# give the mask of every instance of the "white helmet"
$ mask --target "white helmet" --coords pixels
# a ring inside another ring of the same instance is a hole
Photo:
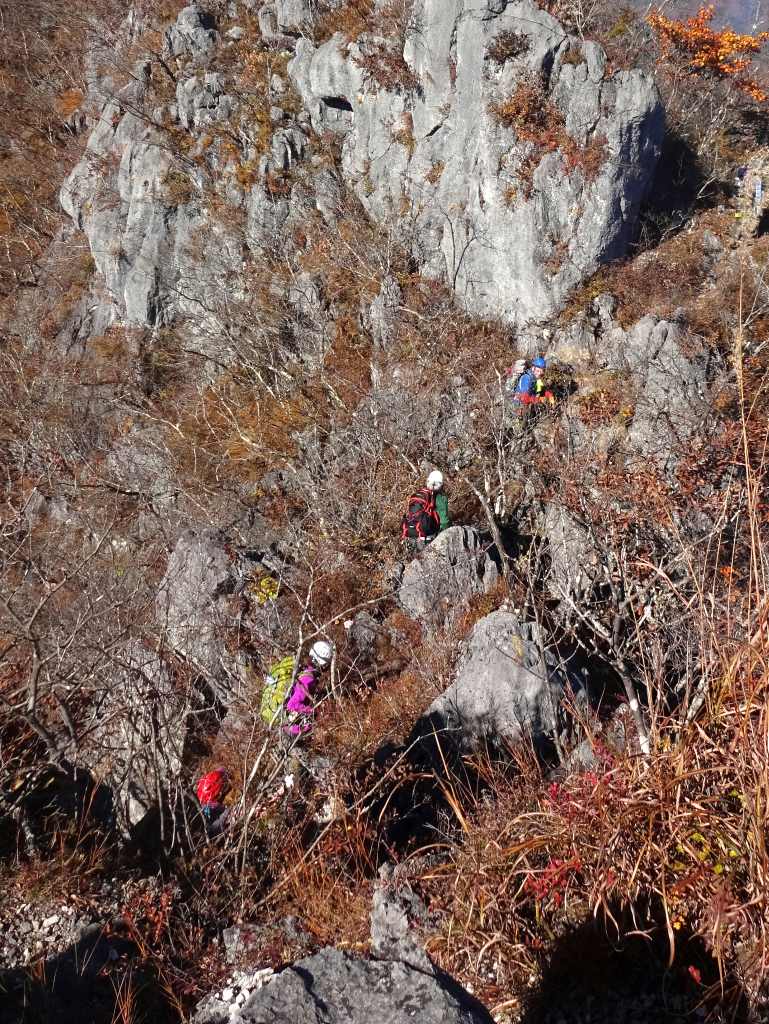
[[[445,480],[444,476],[439,470],[433,470],[429,475],[427,479],[427,487],[432,490],[439,490],[444,486]]]
[[[312,660],[321,668],[325,667],[331,663],[333,656],[333,648],[332,644],[326,641],[317,641],[311,648],[309,653]]]

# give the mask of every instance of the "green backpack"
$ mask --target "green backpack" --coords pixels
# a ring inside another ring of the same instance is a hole
[[[266,679],[261,702],[261,716],[268,725],[280,724],[286,719],[284,708],[292,678],[294,663],[294,655],[288,655],[271,667]]]

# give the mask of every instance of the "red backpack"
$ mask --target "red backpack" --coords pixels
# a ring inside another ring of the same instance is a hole
[[[426,487],[422,487],[409,498],[407,510],[402,522],[402,538],[412,537],[421,540],[428,536],[433,536],[440,531],[440,522],[438,514],[435,508],[433,492]]]
[[[197,796],[204,808],[219,801],[230,789],[229,778],[226,769],[220,766],[207,774],[199,782],[197,788]]]

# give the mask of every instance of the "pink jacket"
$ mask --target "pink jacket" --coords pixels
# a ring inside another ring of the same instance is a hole
[[[286,711],[293,715],[313,715],[314,709],[310,700],[318,685],[318,672],[312,665],[308,665],[298,674],[293,692],[286,705]],[[300,730],[305,731],[309,729],[310,725],[306,723],[287,725],[285,730],[297,735]]]

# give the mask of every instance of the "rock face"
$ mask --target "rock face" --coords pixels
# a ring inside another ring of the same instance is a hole
[[[384,88],[362,67],[391,43],[365,35],[349,45],[339,34],[317,49],[306,39],[299,39],[289,72],[318,132],[329,129],[344,135],[343,170],[369,213],[380,223],[399,226],[429,273],[445,278],[470,310],[521,324],[555,314],[571,288],[599,265],[623,254],[633,237],[635,214],[653,175],[664,128],[664,112],[655,86],[640,72],[606,73],[606,57],[599,45],[567,36],[557,22],[530,0],[515,0],[511,3],[417,0],[405,38],[403,83]],[[533,145],[495,119],[490,108],[504,103],[528,82],[545,82],[570,141],[543,156],[531,175]],[[517,33],[519,51],[500,64],[489,56],[489,47],[505,33]],[[595,177],[580,154],[602,151],[603,159]],[[568,168],[564,145],[573,155]]]
[[[156,618],[173,649],[184,656],[193,668],[198,670],[219,695],[226,699],[238,688],[232,670],[225,667],[225,634],[235,623],[237,617],[225,598],[234,593],[238,582],[234,559],[229,558],[224,534],[214,528],[209,527],[199,531],[189,529],[180,538],[171,556],[156,599]]]
[[[514,743],[530,736],[535,743],[562,729],[566,715],[560,703],[565,697],[586,708],[587,696],[584,680],[573,668],[561,659],[555,647],[546,642],[544,649],[544,666],[534,623],[522,623],[513,614],[498,610],[479,620],[468,635],[456,665],[454,680],[445,692],[435,700],[417,725],[417,732],[429,738],[434,731],[460,746],[470,747],[487,738],[493,741],[498,736]]]
[[[185,693],[174,686],[166,665],[156,654],[135,642],[121,658],[108,694],[94,710],[93,721],[89,723],[82,755],[93,775],[111,788],[119,830],[127,837],[135,836],[150,813],[157,807],[159,793],[167,797],[170,780],[177,778],[182,767],[186,715],[188,707]]]
[[[269,153],[238,79],[205,68],[217,58],[221,42],[212,17],[196,4],[185,7],[163,37],[165,58],[178,63],[175,101],[154,108],[151,64],[142,61],[134,70],[132,82],[114,94],[93,93],[104,104],[82,158],[61,190],[61,205],[88,238],[90,250],[115,304],[111,317],[136,326],[162,326],[181,314],[219,342],[213,357],[226,365],[230,358],[217,315],[225,282],[229,309],[248,291],[243,261],[243,234],[252,251],[292,250],[292,231],[317,210],[331,223],[338,182],[328,168],[308,167],[301,190],[270,188],[268,175],[291,173],[308,157],[307,119],[318,134],[328,130],[344,137],[341,168],[370,214],[412,248],[426,276],[443,277],[470,310],[520,324],[554,315],[571,289],[600,264],[622,255],[633,235],[636,210],[653,176],[665,115],[655,88],[640,72],[606,73],[606,57],[598,45],[571,37],[531,0],[508,3],[417,0],[404,42],[365,34],[349,45],[340,34],[316,49],[302,31],[318,18],[312,0],[282,0],[258,9],[264,39],[281,48],[296,47],[288,70],[306,108],[292,125],[275,106],[273,116],[283,122],[269,138]],[[501,124],[491,111],[533,84],[544,83],[541,102],[559,123],[561,149],[542,148]],[[393,312],[399,303],[397,282],[386,282],[370,316],[377,347],[388,348]],[[388,79],[385,87],[363,70],[395,47],[403,81]],[[500,63],[489,55],[489,46],[517,32],[521,51]],[[223,132],[238,139],[236,156],[217,139]],[[228,217],[212,216],[211,196]],[[282,97],[288,84],[282,80],[274,95]],[[245,214],[245,229],[233,226]]]
[[[696,432],[708,410],[706,399],[709,361],[713,358],[712,350],[697,340],[692,338],[677,324],[648,313],[627,334],[619,328],[609,332],[605,339],[605,355],[616,365],[629,367],[634,377],[644,383],[636,401],[632,423],[628,430],[628,441],[641,458],[653,457],[666,463],[677,461],[677,449]]]
[[[543,533],[548,539],[551,565],[548,574],[548,586],[554,597],[562,599],[572,595],[581,596],[591,588],[594,576],[593,563],[594,552],[587,528],[557,502],[553,501],[546,506],[543,524]]]
[[[302,959],[276,976],[269,984],[252,993],[239,1010],[221,1012],[203,1007],[193,1018],[194,1024],[369,1024],[375,1020],[379,1024],[491,1024],[492,1018],[478,1002],[447,976],[433,977],[400,962],[364,961],[333,948],[326,948],[316,955]]]
[[[478,533],[470,527],[455,526],[443,531],[425,550],[421,557],[415,559],[407,566],[402,579],[398,597],[401,606],[412,618],[437,624],[443,621],[447,612],[457,604],[467,601],[471,596],[488,592],[496,583],[499,577],[497,566],[486,550]]]
[[[268,193],[256,182],[247,197],[237,175],[244,165],[259,162],[254,140],[259,128],[238,97],[226,91],[223,75],[203,69],[220,41],[211,15],[195,4],[182,10],[175,24],[165,31],[165,57],[179,61],[175,101],[153,109],[151,63],[142,61],[133,71],[133,81],[115,93],[108,95],[80,160],[62,187],[59,201],[77,228],[85,232],[96,266],[112,299],[109,323],[119,319],[132,326],[157,328],[180,316],[193,323],[198,349],[224,363],[233,355],[224,340],[219,311],[224,295],[231,306],[242,299],[243,235],[252,247],[273,246],[290,213],[288,201],[272,202]],[[306,151],[307,137],[296,128],[288,127],[277,130],[271,140],[272,156],[263,156],[260,174],[290,168]],[[236,124],[240,158],[234,161],[213,137]],[[229,213],[228,223],[212,215],[207,203],[215,193],[220,207]],[[245,231],[235,224],[246,220]]]

